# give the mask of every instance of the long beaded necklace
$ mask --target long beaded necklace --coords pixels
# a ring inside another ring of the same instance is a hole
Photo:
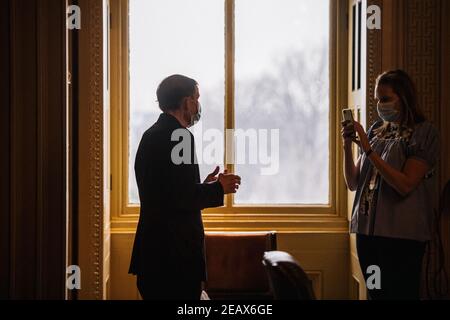
[[[375,167],[372,167],[372,172],[371,177],[369,181],[368,186],[365,190],[363,195],[361,199],[360,209],[367,217],[375,208],[375,202],[380,180],[380,175],[378,171]],[[400,127],[399,125],[392,123],[391,122],[385,132],[377,135],[377,139],[382,140],[392,140],[405,139],[407,143],[412,136],[413,130],[404,126]]]

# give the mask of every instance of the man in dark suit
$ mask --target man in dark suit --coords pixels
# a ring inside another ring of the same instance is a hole
[[[201,214],[201,209],[223,206],[224,194],[235,193],[240,183],[240,177],[226,172],[219,174],[219,167],[201,184],[195,153],[194,137],[187,129],[199,120],[201,110],[199,100],[200,94],[195,80],[179,75],[173,75],[163,80],[157,90],[158,105],[163,112],[155,124],[144,133],[136,155],[135,172],[140,198],[140,216],[134,243],[129,273],[137,275],[137,286],[143,299],[176,299],[199,300],[201,293],[201,283],[206,280],[206,271],[204,245],[204,232]],[[177,137],[184,137],[184,141],[178,141]],[[180,151],[180,142],[183,147]]]

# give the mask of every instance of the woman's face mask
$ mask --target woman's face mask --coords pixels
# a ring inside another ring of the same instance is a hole
[[[397,122],[401,115],[401,109],[399,103],[399,99],[390,86],[381,85],[376,88],[377,95],[378,101],[377,108],[378,114],[383,121],[387,122]]]
[[[400,112],[396,102],[388,102],[384,103],[378,102],[377,106],[377,110],[379,115],[381,119],[387,122],[394,122],[398,121],[400,116]]]

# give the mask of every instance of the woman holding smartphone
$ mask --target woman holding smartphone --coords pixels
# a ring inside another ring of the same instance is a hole
[[[409,299],[418,300],[420,296],[421,270],[426,243],[431,240],[433,211],[432,201],[434,173],[439,153],[439,139],[437,129],[426,120],[418,104],[415,86],[408,74],[400,70],[385,72],[377,78],[376,89],[377,110],[381,120],[372,125],[367,134],[359,122],[344,122],[342,132],[344,143],[345,179],[348,188],[356,193],[352,214],[351,233],[357,234],[357,248],[360,265],[366,280],[373,274],[366,274],[369,266],[378,266],[381,273],[381,287],[369,290],[369,299]],[[361,154],[355,165],[352,154],[352,143],[358,143]],[[355,131],[359,139],[355,140]]]

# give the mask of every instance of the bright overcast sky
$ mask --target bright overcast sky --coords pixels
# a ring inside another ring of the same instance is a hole
[[[135,110],[151,110],[158,113],[155,102],[157,85],[167,75],[178,73],[192,77],[198,81],[201,89],[212,89],[224,81],[224,0],[130,0],[130,53],[131,107]],[[262,72],[270,72],[275,58],[288,50],[300,50],[320,45],[328,35],[329,0],[236,0],[236,64],[240,78],[256,77]]]

